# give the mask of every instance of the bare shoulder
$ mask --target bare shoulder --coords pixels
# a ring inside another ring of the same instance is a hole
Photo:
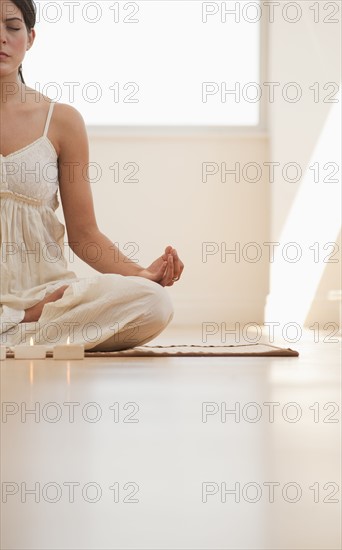
[[[81,114],[77,109],[70,105],[61,103],[56,103],[54,109],[53,122],[51,130],[59,155],[63,155],[66,150],[70,150],[77,143],[79,148],[88,148],[88,139],[85,122]]]
[[[73,127],[74,125],[78,125],[78,127],[83,127],[85,130],[85,125],[84,120],[81,114],[77,109],[70,105],[61,103],[56,103],[54,109],[54,117],[58,123],[68,127]]]
[[[54,101],[55,105],[52,124],[70,128],[71,130],[76,124],[78,131],[83,127],[85,130],[85,124],[82,115],[77,109],[70,105],[62,103],[56,102],[38,91],[27,86],[25,86],[24,92],[25,102],[29,111],[36,115],[38,111],[45,115],[49,104]]]

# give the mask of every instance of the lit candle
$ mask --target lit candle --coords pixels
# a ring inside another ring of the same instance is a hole
[[[84,345],[76,344],[70,344],[70,338],[68,337],[66,344],[62,345],[58,345],[54,347],[53,352],[53,358],[56,360],[79,360],[84,359]]]
[[[1,345],[0,348],[0,361],[2,361],[6,359],[6,347]]]
[[[31,338],[30,338],[30,346],[24,345],[14,346],[14,359],[45,359],[47,350],[46,346],[34,345],[32,336]]]

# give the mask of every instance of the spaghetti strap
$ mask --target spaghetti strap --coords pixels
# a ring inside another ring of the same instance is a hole
[[[50,104],[50,106],[47,118],[45,127],[43,136],[46,137],[48,132],[51,119],[53,111],[53,110],[55,103],[51,101]]]

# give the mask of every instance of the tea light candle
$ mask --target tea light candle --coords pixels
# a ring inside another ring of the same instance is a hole
[[[1,345],[0,348],[0,361],[2,361],[6,359],[6,347]]]
[[[76,344],[70,344],[70,338],[68,337],[66,344],[62,345],[58,345],[54,347],[53,352],[53,359],[58,360],[80,360],[84,359],[84,345]]]
[[[14,347],[14,359],[45,359],[47,350],[46,346],[34,345],[32,337],[30,337],[30,346],[24,345],[19,345]]]

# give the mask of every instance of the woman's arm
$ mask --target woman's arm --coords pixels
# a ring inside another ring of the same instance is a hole
[[[170,246],[166,248],[164,254],[151,264],[149,268],[145,269],[122,254],[109,238],[100,231],[97,224],[90,184],[86,177],[89,164],[89,144],[84,120],[78,111],[70,106],[57,103],[55,119],[59,137],[59,178],[60,192],[70,247],[77,256],[100,273],[114,273],[127,276],[132,275],[145,277],[165,286],[170,286],[179,279],[184,267],[175,250]],[[83,252],[91,249],[92,242],[102,253],[100,258],[94,261]]]

